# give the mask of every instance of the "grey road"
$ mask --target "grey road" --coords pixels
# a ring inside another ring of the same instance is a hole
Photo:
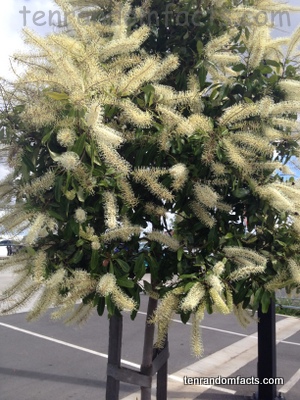
[[[108,340],[108,322],[106,316],[100,318],[95,313],[83,327],[67,327],[58,321],[52,321],[48,315],[35,322],[26,323],[26,312],[0,317],[0,400],[69,400],[105,400],[105,389]],[[199,377],[234,377],[239,376],[243,378],[256,376],[257,349],[256,326],[255,322],[246,330],[240,327],[233,316],[212,315],[206,316],[202,324],[202,333],[205,352],[203,359],[195,359],[190,353],[190,326],[181,324],[176,317],[170,328],[169,390],[168,399],[241,400],[257,391],[257,385],[217,385],[211,386],[199,385]],[[277,377],[284,377],[284,385],[279,385],[278,390],[284,392],[286,400],[299,400],[300,386],[300,319],[277,316],[277,356],[278,360]],[[133,323],[126,314],[124,318],[124,328],[122,358],[124,365],[135,369],[141,363],[146,304],[146,298],[142,298],[141,311]],[[139,400],[138,388],[125,384],[121,384],[120,400]],[[186,385],[188,378],[197,378],[189,381],[195,383]]]

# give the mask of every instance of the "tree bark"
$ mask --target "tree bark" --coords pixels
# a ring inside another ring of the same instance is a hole
[[[168,362],[167,360],[159,370],[158,369],[157,376],[157,389],[156,394],[157,400],[167,400],[167,387],[168,367]],[[162,350],[167,350],[168,348],[168,337],[167,335],[165,342],[164,349]]]
[[[155,330],[155,325],[149,323],[149,319],[153,314],[153,313],[157,307],[158,300],[149,297],[147,313],[145,328],[144,342],[143,351],[143,355],[141,367],[141,373],[146,374],[151,374],[152,367],[153,353],[154,334]],[[141,387],[141,400],[151,400],[151,387],[149,388],[145,387]]]
[[[108,367],[109,365],[120,368],[121,353],[122,341],[122,329],[123,325],[122,316],[111,316],[109,323],[109,338],[108,361]],[[111,376],[108,375],[106,385],[106,400],[119,400],[119,393],[120,381]]]
[[[262,313],[261,306],[258,311],[259,322],[258,323],[258,377],[261,383],[264,378],[276,378],[276,330],[275,307],[275,301],[272,300],[267,313]],[[260,383],[258,389],[258,400],[276,400],[276,384],[266,384]]]

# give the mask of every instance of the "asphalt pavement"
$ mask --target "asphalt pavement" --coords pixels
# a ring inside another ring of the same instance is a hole
[[[36,322],[26,322],[26,309],[17,314],[0,317],[0,400],[92,400],[105,399],[105,391],[108,337],[108,323],[107,316],[99,317],[95,313],[84,326],[65,326],[61,321],[53,321],[48,314]],[[201,359],[197,359],[191,355],[190,344],[190,325],[183,325],[177,316],[171,323],[169,336],[170,356],[168,366],[168,399],[237,400],[249,399],[257,390],[257,385],[236,385],[216,384],[212,386],[199,384],[199,377],[234,377],[247,378],[256,377],[257,349],[256,324],[254,322],[246,329],[239,326],[234,316],[216,315],[207,315],[202,323],[202,337],[205,353]],[[300,320],[296,318],[277,316],[277,377],[283,377],[285,382],[277,387],[282,392],[287,400],[300,400]],[[128,315],[124,314],[123,331],[122,365],[138,370],[142,357],[143,337],[147,299],[143,295],[140,311],[135,320],[131,321]],[[138,388],[132,385],[121,383],[120,400],[140,400]],[[9,273],[0,273],[0,292],[10,279]],[[153,399],[155,399],[155,383],[154,381]]]

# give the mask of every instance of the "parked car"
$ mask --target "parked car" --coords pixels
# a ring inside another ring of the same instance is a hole
[[[24,246],[18,242],[14,240],[6,239],[0,241],[0,246],[5,246],[7,249],[7,256],[11,256],[11,255],[15,254],[23,248]]]

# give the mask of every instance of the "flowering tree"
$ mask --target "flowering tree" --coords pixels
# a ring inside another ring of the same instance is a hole
[[[3,99],[1,149],[13,171],[1,184],[2,207],[7,209],[1,220],[1,232],[26,233],[24,250],[1,263],[1,268],[14,268],[21,276],[5,294],[15,299],[1,313],[10,313],[39,293],[27,318],[36,319],[52,305],[57,307],[52,314],[53,318],[65,318],[66,322],[83,322],[94,308],[102,315],[106,306],[110,317],[126,309],[134,319],[139,307],[140,295],[143,291],[152,299],[162,299],[151,319],[158,326],[157,347],[163,346],[172,314],[179,313],[184,323],[192,317],[192,348],[197,357],[203,352],[198,327],[206,311],[227,314],[233,309],[243,324],[249,319],[244,310],[250,303],[255,311],[261,301],[265,310],[276,289],[282,287],[293,288],[300,284],[299,249],[300,220],[297,212],[300,190],[293,178],[285,181],[279,172],[288,173],[286,165],[291,156],[298,154],[297,112],[300,106],[297,96],[300,85],[297,75],[298,49],[300,30],[288,39],[271,39],[269,26],[254,19],[245,23],[245,12],[255,15],[260,11],[281,10],[283,6],[273,1],[257,1],[232,7],[231,2],[191,2],[191,8],[182,0],[176,4],[168,26],[164,26],[161,11],[165,3],[114,2],[98,1],[89,2],[56,0],[68,17],[68,32],[55,33],[43,38],[26,29],[25,41],[31,48],[31,52],[16,55],[15,60],[23,66],[16,81],[2,88]],[[199,26],[176,26],[176,37],[171,35],[177,23],[176,16],[185,11],[190,19],[199,10]],[[159,18],[156,24],[145,25],[142,20],[152,9],[157,11]],[[79,16],[74,16],[72,6],[85,6]],[[152,282],[143,281],[148,266]],[[182,39],[186,40],[185,50],[179,44]],[[248,233],[243,222],[246,216],[248,220]],[[83,24],[82,16],[91,18]],[[221,7],[224,24],[219,18]]]

